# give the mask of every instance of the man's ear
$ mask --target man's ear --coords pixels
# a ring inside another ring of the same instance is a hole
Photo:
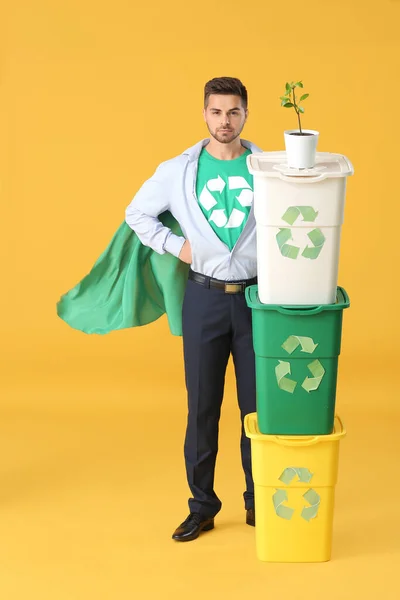
[[[203,116],[205,122],[206,120],[206,111],[204,107],[203,109]]]

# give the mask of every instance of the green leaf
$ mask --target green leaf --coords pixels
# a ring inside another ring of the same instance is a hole
[[[283,105],[283,106],[287,108],[293,107],[294,105],[295,104],[289,102]]]
[[[280,99],[283,100],[289,100],[289,97],[285,95],[286,96],[281,96]]]
[[[291,87],[289,83],[287,81],[285,85],[286,91],[286,93],[290,93],[291,91]]]
[[[299,112],[304,113],[304,108],[299,106],[298,108]]]
[[[300,101],[302,101],[306,99],[309,95],[308,93],[303,95],[302,95],[300,99]]]
[[[303,83],[300,81],[296,82],[295,85],[296,87],[300,87],[303,88]]]

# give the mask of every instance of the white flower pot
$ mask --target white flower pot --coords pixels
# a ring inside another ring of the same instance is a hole
[[[307,135],[300,135],[300,130],[298,129],[284,131],[284,136],[287,162],[288,166],[292,168],[302,169],[314,167],[316,160],[316,151],[319,135],[318,131],[307,129],[302,129],[302,132]]]

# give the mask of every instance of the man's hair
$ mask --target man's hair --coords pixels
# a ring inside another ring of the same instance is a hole
[[[204,108],[207,107],[209,97],[211,94],[230,95],[235,95],[240,96],[244,110],[247,110],[248,96],[246,88],[239,79],[230,77],[218,77],[220,78],[215,78],[207,82],[204,89]]]

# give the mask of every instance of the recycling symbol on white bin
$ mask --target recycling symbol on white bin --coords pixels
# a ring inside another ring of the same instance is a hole
[[[317,259],[324,245],[326,239],[320,228],[313,228],[307,235],[312,245],[307,245],[303,250],[301,254],[304,258],[313,260]],[[301,215],[303,221],[314,222],[319,213],[313,207],[309,206],[290,206],[281,218],[291,226],[296,222],[297,218]],[[290,228],[279,228],[276,238],[280,252],[285,257],[292,259],[297,259],[300,251],[300,247],[288,243],[292,239],[292,232]]]
[[[208,220],[214,223],[217,227],[224,228],[235,228],[241,226],[246,216],[246,212],[234,207],[229,215],[226,214],[226,209],[213,208]],[[227,183],[222,178],[219,174],[218,177],[208,180],[202,190],[199,197],[199,201],[205,210],[209,211],[219,203],[215,197],[214,193],[219,193],[220,197]],[[237,190],[237,194],[235,197],[242,207],[246,207],[251,206],[253,199],[253,191],[251,187],[244,177],[240,176],[228,176],[228,190]]]

